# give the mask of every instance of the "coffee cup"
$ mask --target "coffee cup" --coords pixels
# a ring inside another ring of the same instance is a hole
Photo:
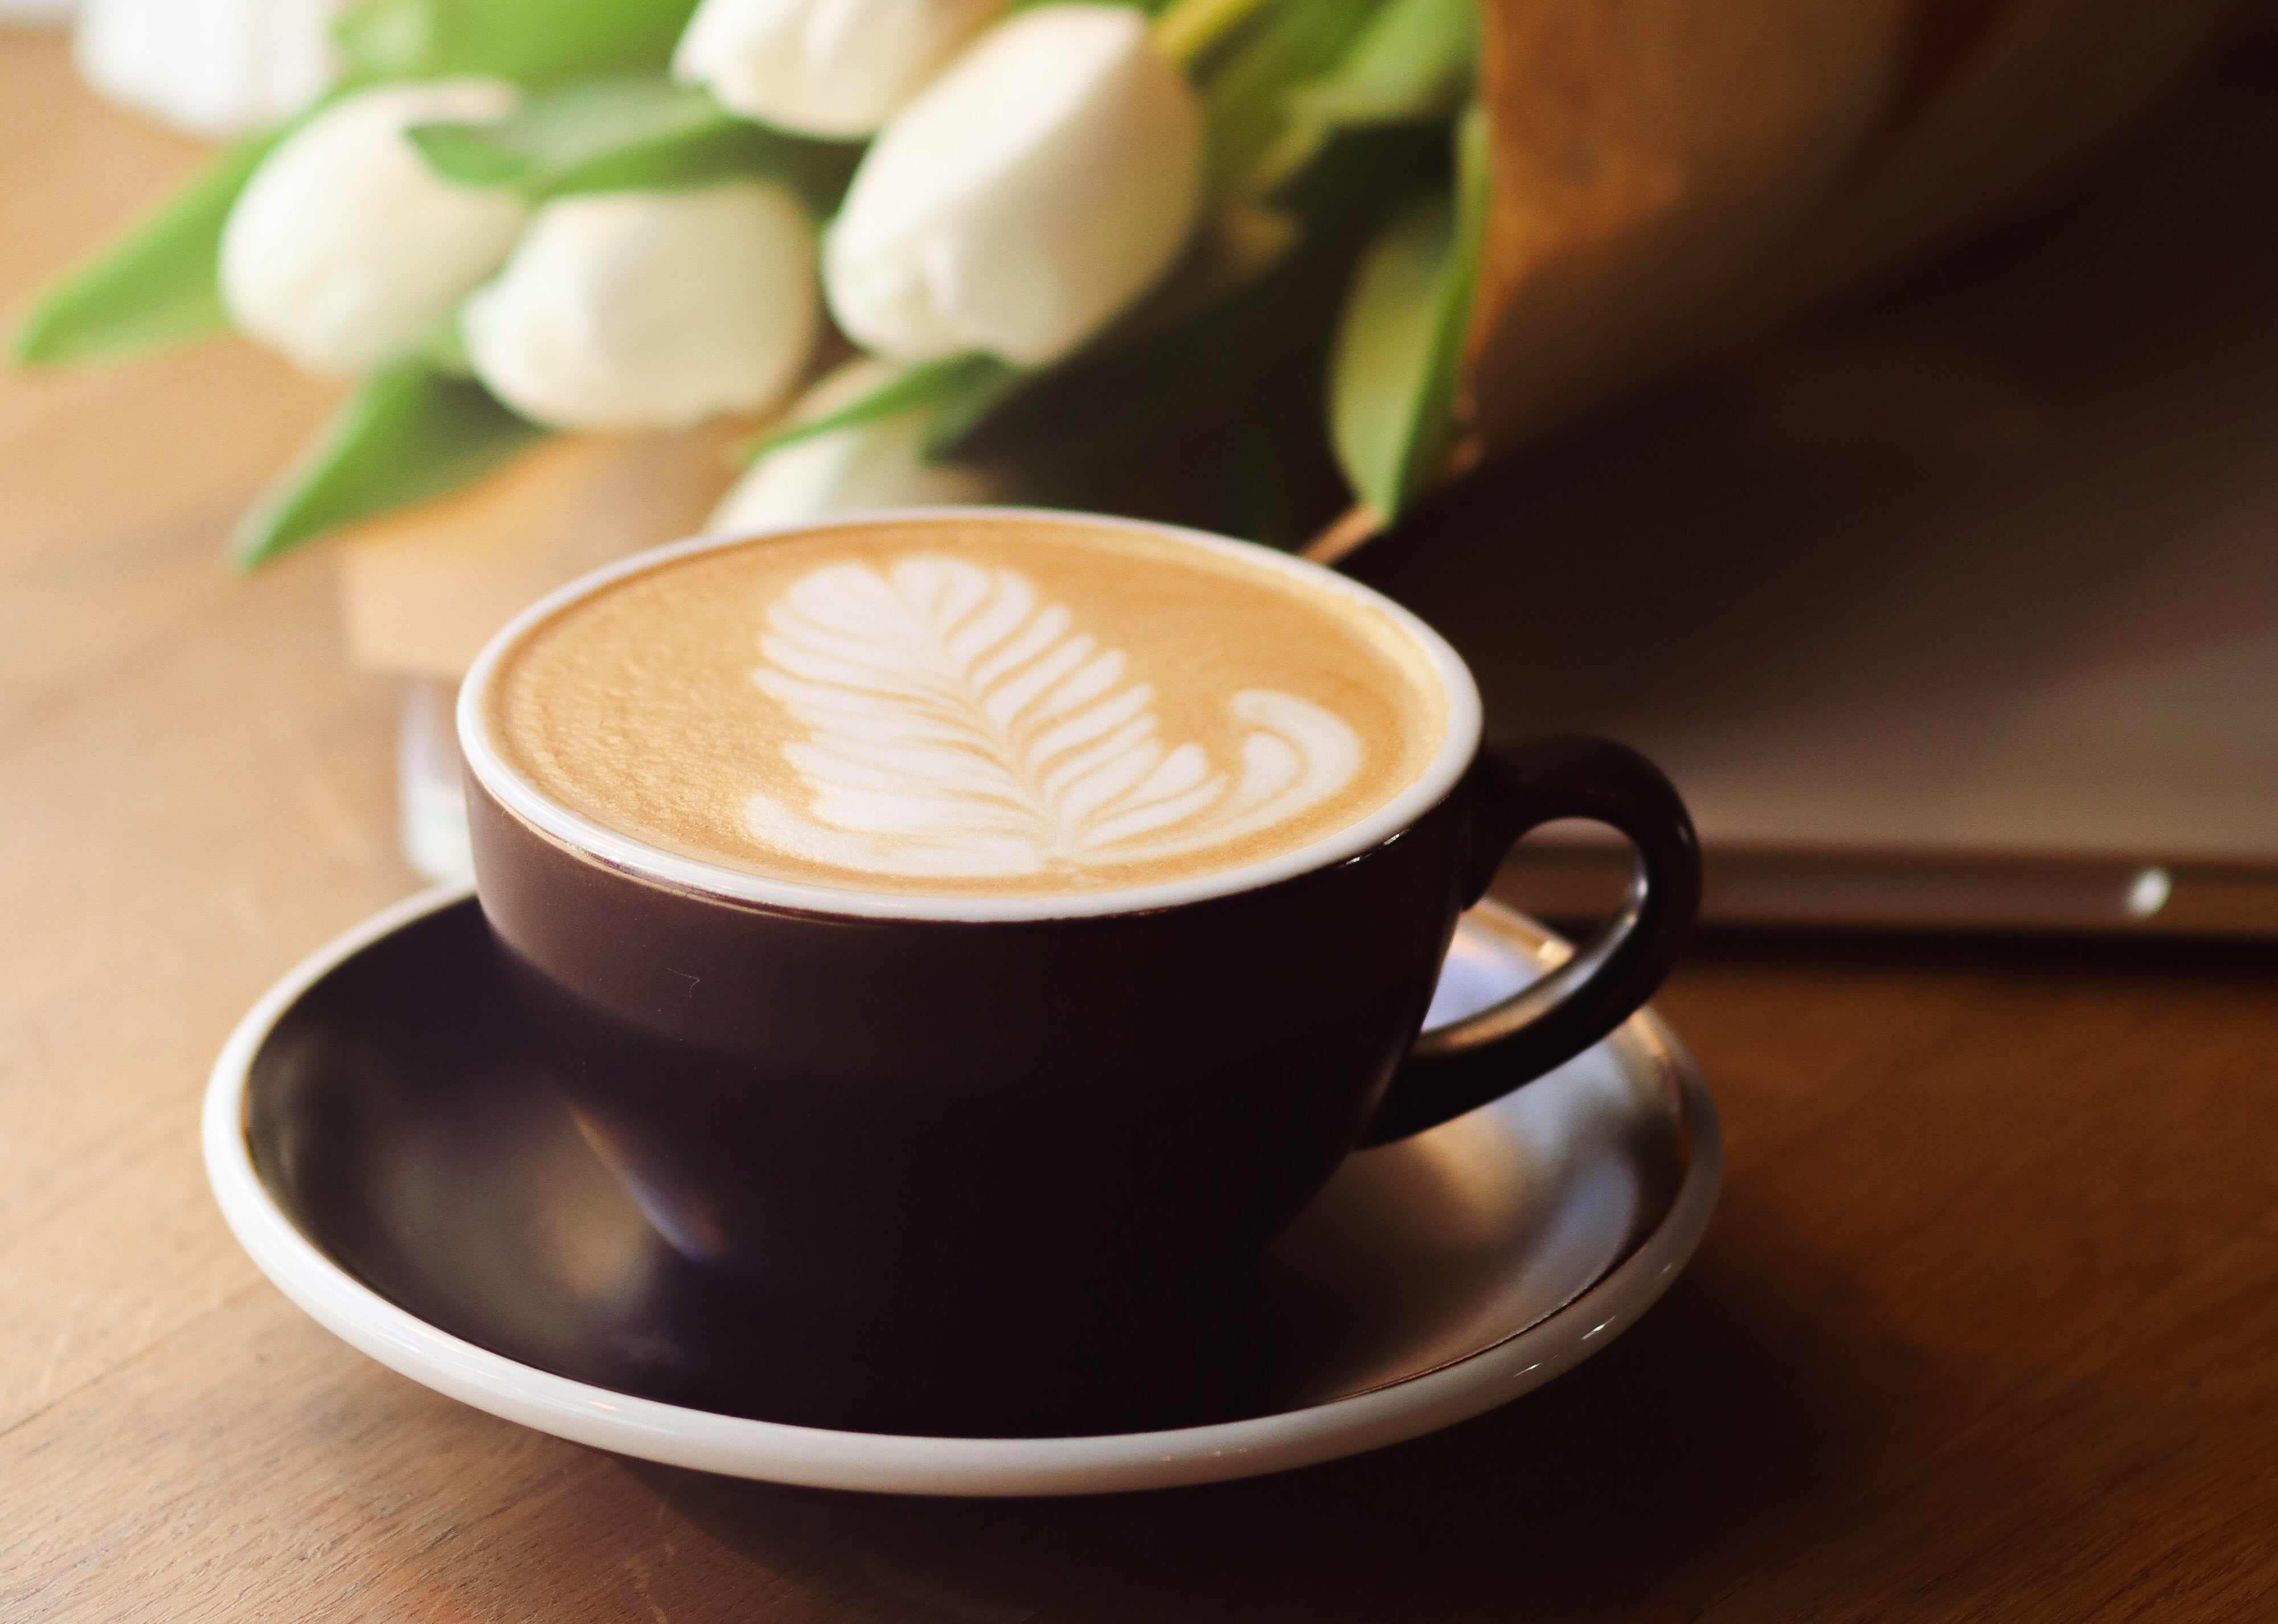
[[[489,644],[463,684],[459,712],[479,896],[526,1015],[585,1134],[677,1250],[798,1314],[901,1335],[1059,1348],[1235,1279],[1356,1148],[1428,1129],[1549,1071],[1608,1033],[1654,992],[1691,926],[1700,882],[1693,827],[1667,780],[1633,751],[1601,739],[1555,738],[1482,749],[1478,691],[1456,652],[1402,607],[1337,573],[1247,544],[1135,522],[1005,508],[887,514],[655,549],[587,576],[531,607]],[[1455,923],[1524,832],[1578,817],[1611,826],[1638,854],[1630,901],[1560,968],[1487,1011],[1418,1036]]]

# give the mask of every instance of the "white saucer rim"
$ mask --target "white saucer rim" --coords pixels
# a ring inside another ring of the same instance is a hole
[[[1722,1173],[1722,1134],[1712,1096],[1682,1041],[1648,1010],[1631,1023],[1677,1080],[1691,1146],[1687,1169],[1670,1208],[1629,1256],[1563,1308],[1502,1340],[1446,1365],[1341,1399],[1276,1414],[1166,1431],[1037,1438],[961,1438],[835,1431],[707,1412],[625,1394],[535,1369],[440,1330],[358,1281],[317,1247],[271,1199],[254,1168],[243,1117],[251,1063],[275,1024],[316,981],[368,945],[474,894],[462,884],[432,888],[383,910],[310,955],[267,991],[234,1028],[212,1068],[201,1117],[207,1178],[227,1224],[258,1268],[297,1307],[360,1352],[421,1384],[499,1417],[588,1445],[670,1465],[807,1487],[893,1493],[990,1497],[1109,1493],[1227,1480],[1319,1463],[1416,1437],[1485,1412],[1551,1379],[1606,1346],[1657,1300],[1696,1249],[1715,1205]]]

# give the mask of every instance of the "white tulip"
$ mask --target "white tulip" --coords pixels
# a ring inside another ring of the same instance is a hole
[[[682,427],[722,413],[758,411],[783,399],[805,365],[820,324],[813,225],[791,193],[774,184],[741,182],[686,191],[608,193],[567,196],[545,205],[497,278],[469,298],[460,323],[476,372],[499,398],[534,420],[566,429],[631,429]]]
[[[672,67],[677,80],[706,86],[722,107],[781,129],[822,137],[852,137],[872,133],[924,86],[1004,5],[1006,0],[703,0],[680,39]]]
[[[84,0],[75,31],[74,53],[81,74],[104,97],[198,135],[221,139],[270,126],[297,112],[333,86],[340,69],[329,29],[346,0]]]
[[[470,289],[498,267],[528,215],[526,205],[508,190],[465,187],[436,176],[406,137],[407,126],[431,121],[486,121],[502,117],[515,105],[516,91],[502,81],[469,79],[378,87],[347,97],[294,132],[256,168],[225,223],[218,274],[223,301],[234,325],[314,373],[350,373],[390,360],[432,337]]]
[[[870,350],[908,362],[982,350],[1021,366],[1039,366],[1067,353],[1110,321],[1162,275],[1185,244],[1199,206],[1203,137],[1200,109],[1181,73],[1150,41],[1145,17],[1129,7],[1059,4],[1020,11],[989,33],[886,126],[863,159],[825,248],[824,276],[831,307],[842,326]]]
[[[979,504],[999,499],[1005,481],[992,470],[925,462],[923,453],[928,416],[921,408],[799,441],[762,455],[721,501],[705,527],[713,533],[762,529],[845,513],[897,507]],[[793,409],[792,421],[813,420],[851,403],[889,381],[898,369],[865,356],[846,362],[810,388]]]

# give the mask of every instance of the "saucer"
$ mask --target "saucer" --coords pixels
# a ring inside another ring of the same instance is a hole
[[[227,1223],[257,1265],[296,1305],[354,1346],[417,1382],[501,1417],[619,1453],[723,1474],[825,1488],[932,1494],[1037,1495],[1117,1491],[1235,1478],[1321,1461],[1407,1439],[1479,1414],[1546,1382],[1606,1345],[1658,1298],[1696,1248],[1717,1191],[1721,1147],[1715,1107],[1689,1056],[1658,1018],[1643,1012],[1592,1050],[1502,1100],[1412,1139],[1355,1155],[1274,1246],[1243,1313],[1242,1377],[1145,1430],[1087,1436],[962,1437],[945,1429],[871,1426],[892,1358],[804,1347],[797,1330],[667,1247],[593,1154],[508,1019],[490,934],[469,891],[455,887],[416,896],[346,934],[291,972],[242,1020],[215,1065],[203,1113],[206,1170]],[[1565,956],[1563,942],[1491,903],[1465,916],[1444,969],[1429,1021],[1456,1019],[1511,992]]]

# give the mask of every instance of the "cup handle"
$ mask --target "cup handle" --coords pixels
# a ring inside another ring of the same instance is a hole
[[[1611,1032],[1653,995],[1674,962],[1697,915],[1701,883],[1699,849],[1692,820],[1674,788],[1654,764],[1625,746],[1601,738],[1559,736],[1483,751],[1457,791],[1467,798],[1466,873],[1462,876],[1466,906],[1482,896],[1505,855],[1523,835],[1554,820],[1583,819],[1607,824],[1628,838],[1635,850],[1634,877],[1628,900],[1563,965],[1517,993],[1474,1015],[1420,1034],[1358,1141],[1364,1147],[1408,1137],[1485,1104],[1573,1057]]]

